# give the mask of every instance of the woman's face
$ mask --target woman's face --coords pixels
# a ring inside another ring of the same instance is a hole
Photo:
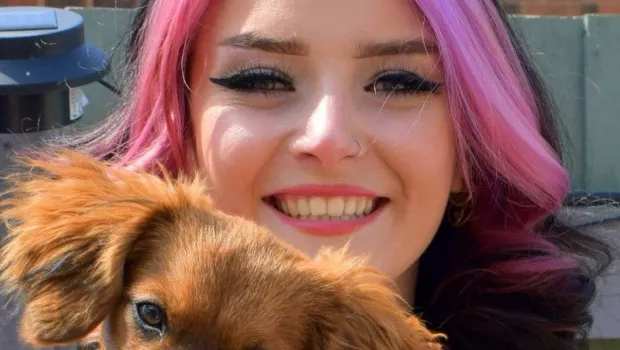
[[[271,229],[278,236],[311,255],[322,245],[342,246],[349,242],[352,253],[370,254],[370,263],[394,278],[401,276],[415,263],[432,239],[442,218],[450,191],[460,190],[461,182],[457,167],[453,134],[446,96],[442,89],[443,77],[435,44],[423,27],[423,21],[405,0],[349,0],[327,1],[305,0],[226,0],[219,3],[205,18],[194,48],[188,72],[190,92],[190,111],[196,144],[197,165],[210,179],[216,204],[221,210],[250,218]]]

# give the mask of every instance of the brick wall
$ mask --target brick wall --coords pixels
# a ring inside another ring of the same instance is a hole
[[[620,0],[502,0],[506,8],[510,13],[521,14],[544,15],[579,15],[591,13],[612,14],[620,14]]]
[[[589,13],[620,14],[620,0],[502,0],[510,13],[519,14],[546,15],[579,15]],[[39,6],[66,7],[66,6],[105,7],[131,8],[137,6],[138,0],[0,0],[0,6],[32,5]]]
[[[46,6],[63,8],[69,6],[98,7],[107,7],[130,8],[136,7],[139,0],[0,0],[0,6]]]

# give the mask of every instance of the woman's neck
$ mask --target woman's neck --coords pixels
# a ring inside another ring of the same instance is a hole
[[[396,284],[398,289],[401,296],[408,304],[412,309],[414,306],[415,294],[418,272],[419,264],[416,262],[407,270],[399,277],[396,280]]]

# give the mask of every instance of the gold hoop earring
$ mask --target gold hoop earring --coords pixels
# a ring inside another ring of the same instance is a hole
[[[471,193],[467,192],[459,192],[451,194],[449,199],[448,216],[448,220],[451,225],[455,227],[463,226],[467,222],[468,222],[472,215],[472,198]]]

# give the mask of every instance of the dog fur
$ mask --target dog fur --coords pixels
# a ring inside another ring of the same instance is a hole
[[[347,255],[346,250],[323,249],[314,260],[277,239],[266,229],[240,217],[229,216],[214,209],[206,193],[207,188],[199,176],[174,179],[164,172],[161,177],[142,172],[124,171],[74,151],[61,150],[44,159],[22,158],[19,163],[27,169],[7,177],[10,187],[1,203],[1,216],[7,226],[8,236],[0,252],[0,282],[8,294],[16,297],[23,307],[20,335],[25,343],[37,347],[55,346],[91,342],[106,349],[215,349],[246,350],[379,349],[383,350],[440,349],[442,335],[430,333],[420,320],[408,313],[389,279],[364,264],[364,259]]]

